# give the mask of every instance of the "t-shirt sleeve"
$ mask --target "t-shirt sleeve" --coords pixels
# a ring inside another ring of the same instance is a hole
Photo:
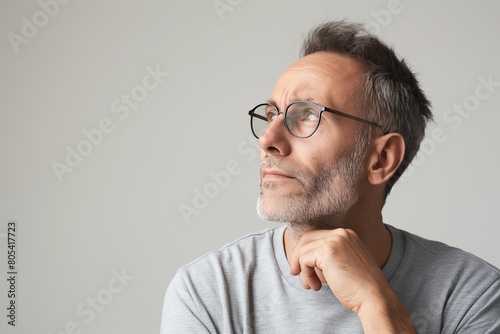
[[[189,287],[183,274],[183,272],[178,271],[172,280],[166,292],[163,308],[160,334],[175,334],[212,333],[203,322],[201,318],[201,313],[190,291]]]
[[[500,277],[482,294],[467,312],[459,326],[457,333],[462,334],[482,333],[487,334],[500,333]]]

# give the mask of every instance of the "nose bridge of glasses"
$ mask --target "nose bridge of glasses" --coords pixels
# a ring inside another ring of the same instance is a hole
[[[281,111],[278,110],[278,108],[274,107],[275,113],[271,116],[267,115],[267,123],[264,129],[263,128],[259,136],[260,137],[261,137],[265,134],[269,134],[270,130],[275,135],[276,131],[285,130],[286,132],[285,119],[285,113]],[[283,122],[280,122],[278,119],[281,114],[283,117]],[[284,126],[281,129],[280,126]]]
[[[273,115],[272,119],[269,119],[268,122],[267,127],[263,134],[268,132],[271,131],[275,132],[276,131],[282,128],[279,127],[283,126],[284,129],[285,127],[285,113],[280,111],[276,108],[277,113]],[[283,117],[283,122],[280,122],[278,119],[281,114]],[[275,128],[278,127],[278,129]]]
[[[280,115],[284,115],[282,116],[285,117],[285,113],[281,111],[277,110],[277,112],[274,116],[272,120],[273,121],[277,119]]]

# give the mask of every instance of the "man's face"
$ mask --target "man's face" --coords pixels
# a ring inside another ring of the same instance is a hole
[[[363,169],[365,147],[356,149],[356,138],[362,129],[360,123],[325,111],[321,117],[320,125],[316,133],[310,138],[298,138],[289,133],[284,124],[283,115],[279,116],[259,139],[261,149],[261,193],[258,204],[258,211],[261,218],[274,221],[301,223],[318,227],[331,227],[331,219],[347,212],[358,199],[358,188]],[[318,104],[360,117],[364,116],[353,97],[361,85],[363,69],[355,60],[335,53],[320,52],[304,57],[285,71],[277,82],[270,101],[282,111],[292,102],[300,100],[310,100]]]

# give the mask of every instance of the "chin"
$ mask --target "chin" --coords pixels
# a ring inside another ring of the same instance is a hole
[[[271,200],[264,200],[262,195],[258,198],[257,205],[257,213],[260,218],[264,220],[275,222],[288,222],[288,218],[284,212],[284,207],[278,204],[268,203],[270,202],[275,202]]]
[[[295,228],[303,230],[316,229],[334,229],[339,227],[343,227],[343,221],[352,206],[340,207],[332,212],[332,206],[324,207],[313,207],[306,201],[297,199],[293,201],[282,201],[273,200],[261,194],[257,203],[257,212],[260,218],[267,221],[282,223],[288,223]]]

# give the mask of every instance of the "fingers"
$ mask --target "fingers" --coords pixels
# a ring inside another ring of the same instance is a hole
[[[290,265],[290,271],[292,275],[297,275],[302,271],[300,258],[308,251],[313,248],[311,242],[319,239],[312,233],[306,232],[301,238],[295,248],[289,259]]]
[[[320,290],[322,286],[322,282],[326,282],[337,299],[348,309],[354,312],[358,312],[363,304],[368,306],[374,301],[378,301],[385,292],[391,289],[379,266],[354,230],[340,228],[333,230],[317,230],[304,233],[289,258],[290,264],[290,271],[292,275],[300,275],[302,283],[305,289]]]
[[[302,269],[300,275],[302,283],[304,288],[308,290],[311,289],[315,291],[319,291],[322,287],[322,283],[316,272],[315,267],[306,266],[302,266],[301,269]]]
[[[318,252],[321,251],[321,244],[324,242],[318,233],[310,233],[303,235],[290,258],[290,271],[292,275],[300,275],[304,289],[320,290],[322,286],[322,282],[317,273],[316,270],[320,270],[319,264],[318,262],[319,256]]]
[[[311,289],[317,291],[321,289],[322,283],[316,271],[317,267],[315,249],[310,247],[309,251],[303,247],[301,251],[293,262],[294,264],[293,272],[291,268],[292,275],[300,275],[304,289]]]
[[[341,240],[346,238],[350,239],[357,236],[354,231],[341,229],[331,231],[321,230],[314,230],[304,233],[295,248],[290,258],[290,273],[293,275],[300,275],[304,289],[311,289],[317,292],[322,286],[322,282],[317,271],[324,271],[323,266],[330,266],[337,260],[333,258],[338,256],[339,249],[345,246]],[[324,277],[327,281],[329,277]]]

